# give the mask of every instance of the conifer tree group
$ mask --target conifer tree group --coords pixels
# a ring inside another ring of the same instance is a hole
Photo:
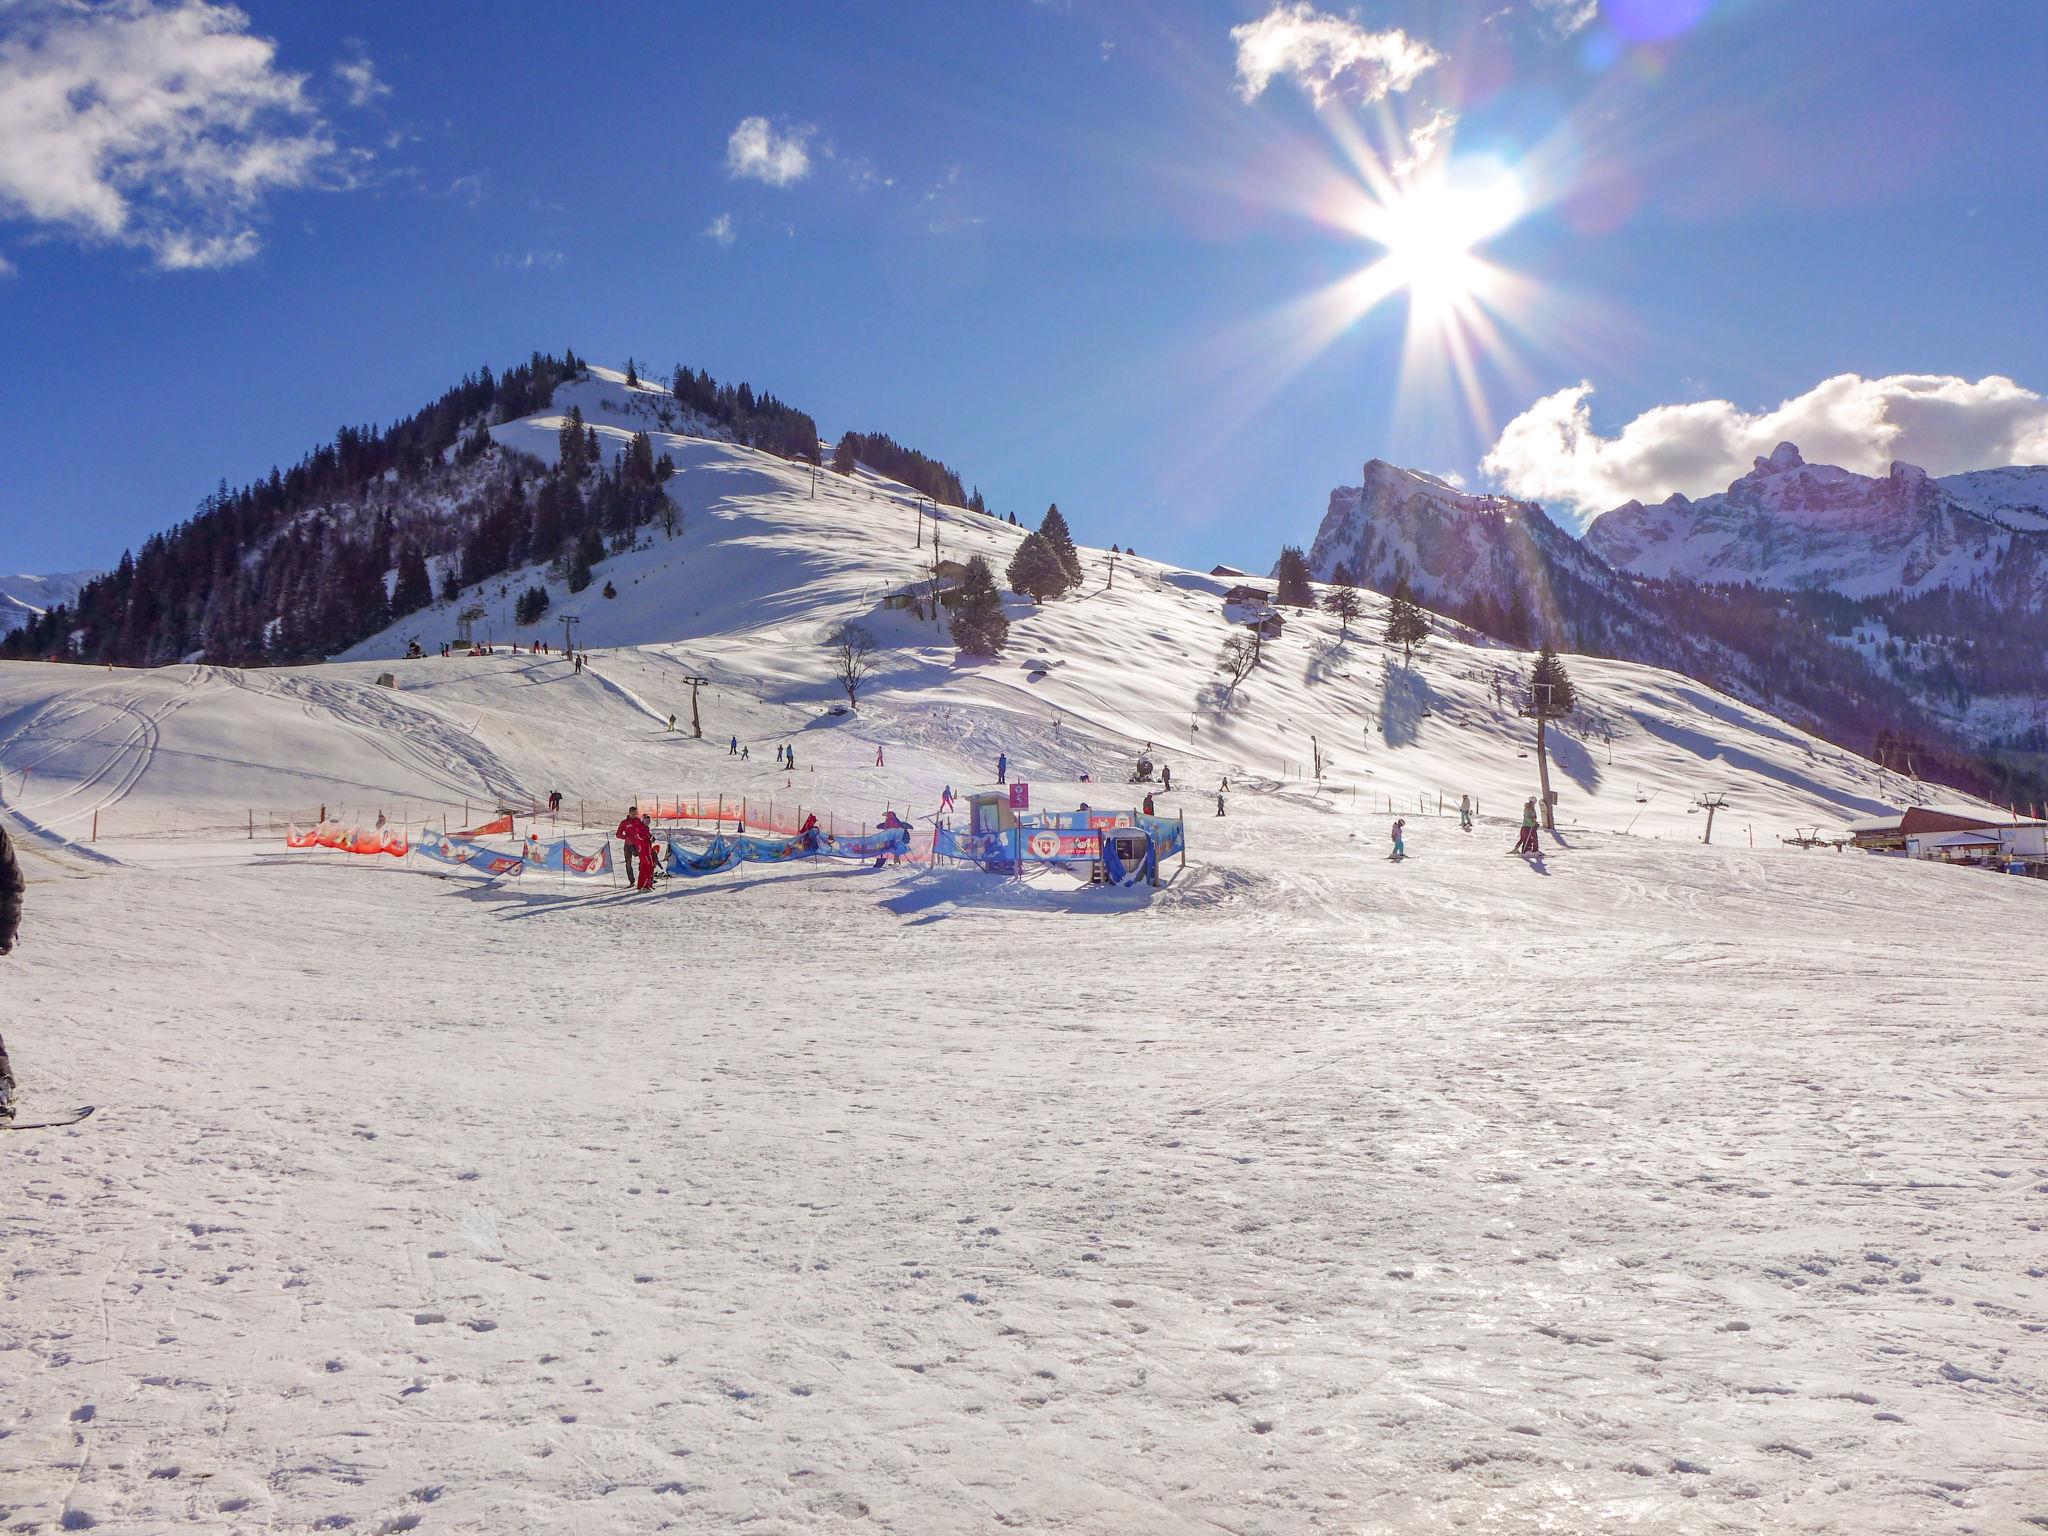
[[[1009,625],[992,572],[986,560],[977,554],[967,564],[952,619],[951,630],[955,645],[965,654],[986,658],[998,656],[1007,642]]]

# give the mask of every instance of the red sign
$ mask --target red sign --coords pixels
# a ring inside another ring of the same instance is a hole
[[[1028,856],[1042,860],[1068,860],[1093,859],[1100,856],[1100,836],[1094,833],[1063,832],[1052,830],[1035,830],[1028,833],[1025,846]]]
[[[1011,810],[1025,810],[1029,808],[1029,786],[1027,782],[1019,781],[1009,784],[1009,802]]]

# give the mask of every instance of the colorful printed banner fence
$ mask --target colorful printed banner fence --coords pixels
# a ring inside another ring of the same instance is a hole
[[[833,836],[814,831],[787,840],[773,840],[741,835],[718,835],[704,852],[694,852],[671,840],[667,844],[666,866],[669,874],[690,879],[723,872],[746,862],[776,863],[818,857],[870,860],[890,856],[902,857],[910,851],[909,828],[892,828],[855,836]]]
[[[394,828],[379,828],[366,832],[359,828],[345,828],[333,823],[323,823],[304,834],[294,825],[287,828],[285,840],[287,848],[325,848],[357,854],[387,854],[402,858],[409,850],[410,845],[406,833]]]
[[[1187,841],[1183,820],[1123,812],[1088,809],[1069,812],[1048,811],[1021,818],[1018,828],[978,833],[941,825],[935,831],[934,856],[1006,870],[1018,869],[1024,862],[1055,863],[1103,862],[1105,875],[1116,884],[1131,884],[1139,878],[1156,879],[1159,860],[1184,853]],[[1115,854],[1112,840],[1102,836],[1108,830],[1139,829],[1147,835],[1148,847],[1142,868],[1131,873]]]

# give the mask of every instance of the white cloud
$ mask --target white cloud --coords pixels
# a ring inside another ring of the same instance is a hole
[[[808,125],[797,125],[779,134],[766,116],[751,116],[742,120],[731,134],[727,147],[727,168],[733,179],[755,179],[771,186],[787,188],[810,174],[811,160],[807,142],[814,130]]]
[[[18,269],[13,262],[4,255],[0,253],[0,280],[11,278],[18,275]]]
[[[727,213],[721,213],[712,220],[702,233],[722,247],[731,247],[737,239],[731,215]]]
[[[1309,0],[1278,3],[1261,19],[1234,27],[1230,34],[1237,47],[1236,66],[1239,92],[1247,102],[1260,96],[1277,75],[1287,75],[1320,106],[1335,95],[1366,103],[1378,102],[1391,92],[1407,90],[1420,75],[1441,61],[1441,56],[1427,43],[1397,28],[1374,33],[1350,18],[1317,11]]]
[[[354,58],[336,63],[333,67],[334,74],[341,83],[351,107],[364,108],[379,98],[391,95],[391,88],[378,78],[374,65],[366,53],[359,52]]]
[[[553,270],[562,266],[566,258],[562,252],[550,250],[531,250],[524,252],[499,254],[493,262],[499,269],[517,271]]]
[[[1592,23],[1597,17],[1599,10],[1599,0],[1530,0],[1533,6],[1557,36],[1570,37]]]
[[[1795,442],[1808,462],[1834,464],[1865,474],[1883,474],[1893,460],[1912,463],[1937,476],[2006,464],[2048,462],[2048,399],[2002,376],[1988,375],[1974,382],[1951,375],[1895,375],[1874,379],[1842,373],[1768,410],[1748,412],[1723,399],[1657,406],[1639,415],[1610,437],[1595,431],[1587,401],[1593,386],[1583,382],[1545,397],[1508,423],[1481,465],[1488,475],[1511,494],[1561,505],[1589,517],[1631,499],[1653,502],[1677,491],[1692,497],[1722,490],[1782,441]]]
[[[1392,163],[1388,170],[1395,178],[1404,180],[1412,176],[1449,148],[1451,132],[1460,120],[1456,114],[1439,109],[1426,121],[1409,132],[1407,137],[1410,153]]]
[[[250,222],[268,194],[309,185],[339,158],[333,138],[304,91],[304,77],[276,69],[274,43],[249,34],[243,11],[204,0],[115,0],[91,7],[75,0],[14,0],[0,44],[0,213],[87,240],[146,248],[166,270],[221,266],[248,259],[261,245]]]

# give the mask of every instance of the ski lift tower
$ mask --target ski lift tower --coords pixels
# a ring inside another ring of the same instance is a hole
[[[1715,792],[1701,795],[1695,802],[1696,807],[1708,813],[1702,840],[1704,844],[1710,844],[1713,821],[1715,811],[1726,806],[1727,800],[1725,793]]]
[[[486,611],[482,605],[472,605],[459,611],[457,615],[457,631],[456,644],[474,649],[475,644],[473,630],[476,622],[486,617]]]
[[[691,687],[691,718],[693,738],[702,739],[702,733],[698,707],[698,689],[711,681],[707,677],[692,675],[681,680]]]
[[[1518,715],[1536,720],[1536,742],[1542,810],[1541,817],[1544,830],[1554,832],[1554,797],[1550,787],[1548,774],[1546,728],[1549,721],[1566,717],[1570,711],[1556,707],[1553,697],[1554,684],[1531,679],[1528,702],[1518,708]]]

